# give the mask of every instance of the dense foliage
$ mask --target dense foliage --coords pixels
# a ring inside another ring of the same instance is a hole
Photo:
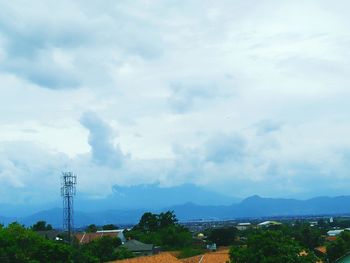
[[[102,226],[102,230],[117,230],[118,228],[118,226],[113,224],[107,224]]]
[[[90,224],[90,225],[86,227],[85,231],[88,233],[93,233],[97,232],[98,229],[96,225],[94,224]]]
[[[62,243],[52,242],[41,237],[31,230],[27,230],[22,226],[16,223],[12,223],[7,228],[3,227],[0,230],[0,262],[19,262],[17,263],[24,262],[32,263],[39,262],[70,262],[72,259],[72,250],[70,246]]]
[[[226,246],[231,245],[233,244],[238,233],[238,232],[237,228],[233,227],[224,227],[222,228],[216,228],[208,230],[208,240],[214,243],[219,246]]]
[[[191,246],[192,240],[192,235],[189,230],[178,224],[175,214],[169,211],[167,212],[158,214],[154,214],[149,212],[144,214],[141,218],[139,223],[132,230],[125,233],[126,237],[138,240],[145,243],[151,243],[155,245],[162,246],[163,249],[180,249],[186,247]]]
[[[334,262],[337,259],[341,257],[350,252],[350,231],[343,231],[338,237],[336,241],[332,242],[327,245],[327,255],[330,262]]]
[[[63,242],[53,241],[44,238],[31,229],[27,229],[19,224],[14,223],[6,227],[0,226],[0,263],[20,263],[63,262],[92,263],[104,262],[110,260],[132,257],[132,254],[124,249],[120,246],[121,242],[119,238],[104,237],[96,240],[84,245],[75,244],[74,247]]]
[[[318,228],[312,227],[307,223],[303,223],[297,222],[291,230],[291,231],[290,235],[302,245],[310,250],[312,250],[316,247],[320,245],[321,245],[321,237],[322,231]]]
[[[292,237],[295,240],[303,247],[310,249],[308,250],[312,250],[317,246],[321,245],[322,240],[321,235],[323,234],[319,227],[311,227],[309,223],[308,222],[304,222],[296,221],[293,225],[287,224],[285,224],[269,227],[270,230],[277,230],[281,231],[284,235]]]
[[[93,258],[97,258],[100,262],[112,261],[110,260],[129,258],[133,256],[131,252],[122,247],[120,247],[122,241],[118,238],[113,238],[108,236],[104,236],[101,238],[93,241],[80,247],[80,249],[83,253],[81,254],[88,255]]]
[[[248,236],[247,244],[243,246],[235,246],[231,248],[230,253],[231,263],[278,263],[282,262],[287,263],[315,263],[317,260],[313,253],[304,249],[299,243],[289,236],[278,230],[256,230]]]
[[[51,230],[53,229],[51,225],[50,224],[46,224],[46,222],[44,221],[39,221],[30,228],[34,231],[44,231]]]

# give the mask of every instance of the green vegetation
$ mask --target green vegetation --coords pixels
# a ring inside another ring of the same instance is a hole
[[[243,246],[235,246],[231,248],[230,253],[231,263],[278,263],[282,262],[287,263],[313,263],[317,261],[317,259],[313,253],[303,248],[299,243],[289,236],[278,230],[257,230],[248,236],[247,244]]]
[[[330,262],[333,262],[337,259],[341,257],[350,252],[350,231],[343,231],[338,237],[336,241],[332,242],[330,242],[327,246],[327,255]]]
[[[141,218],[139,224],[135,226],[132,230],[125,233],[126,237],[138,240],[145,243],[150,243],[161,247],[166,250],[182,249],[183,248],[192,246],[192,235],[189,230],[178,224],[175,214],[169,211],[167,212],[158,214],[154,214],[149,212],[144,214]]]
[[[96,225],[94,224],[90,224],[90,225],[86,227],[85,231],[88,233],[93,233],[97,232],[98,229]]]
[[[118,228],[119,227],[113,224],[107,224],[102,226],[102,230],[117,230]]]
[[[289,228],[291,229],[290,235],[303,246],[311,250],[320,245],[321,245],[321,236],[322,232],[320,229],[313,227],[309,227],[311,226],[307,223],[303,223],[297,222],[293,228]]]
[[[34,231],[44,231],[51,230],[53,229],[51,225],[50,224],[46,224],[46,222],[44,221],[39,221],[30,228]]]
[[[312,250],[316,247],[321,245],[322,241],[321,235],[323,234],[322,230],[317,227],[311,227],[309,223],[307,222],[306,222],[297,221],[292,224],[281,224],[283,225],[272,226],[267,229],[272,230],[278,230],[282,232],[285,236],[289,236],[298,242],[301,246],[310,249],[308,250]]]
[[[205,232],[207,232],[208,240],[214,243],[219,246],[226,246],[231,245],[233,244],[238,233],[238,232],[237,228],[233,227],[224,227],[222,228],[218,228],[210,229]]]
[[[120,246],[121,242],[119,238],[113,238],[106,236],[83,245],[76,244],[72,246],[63,242],[49,240],[39,235],[31,229],[47,224],[38,223],[30,229],[28,229],[17,223],[13,223],[6,227],[0,226],[0,263],[34,263],[49,262],[58,263],[62,262],[93,263],[104,262],[110,260],[132,257],[131,253]]]
[[[0,262],[6,263],[7,262],[29,263],[44,262],[70,262],[72,259],[72,250],[70,246],[62,243],[54,242],[45,239],[40,236],[31,230],[27,230],[22,226],[16,223],[12,223],[7,227],[2,227],[0,230]]]
[[[130,231],[124,231],[124,236],[146,243],[161,246],[163,250],[179,250],[179,258],[185,258],[205,253],[205,244],[215,243],[219,246],[231,246],[230,253],[231,263],[273,263],[277,262],[294,263],[315,263],[318,259],[313,252],[315,247],[326,246],[328,254],[322,258],[325,262],[333,262],[350,252],[350,231],[343,231],[335,241],[326,241],[323,236],[330,228],[349,225],[348,218],[338,219],[331,223],[324,220],[319,220],[319,225],[313,227],[306,221],[286,221],[282,224],[261,228],[251,228],[240,232],[234,227],[209,228],[204,232],[207,237],[193,238],[192,233],[186,228],[179,224],[174,212],[169,211],[161,214],[146,213],[142,216],[138,224]],[[71,246],[64,241],[50,240],[39,235],[38,231],[52,230],[52,226],[43,221],[39,221],[28,229],[17,223],[13,223],[6,227],[0,224],[0,262],[30,263],[53,262],[90,263],[103,262],[133,257],[133,254],[121,245],[121,239],[104,236],[87,244],[80,244],[76,239]],[[95,232],[99,229],[108,230],[117,229],[116,225],[111,224],[105,225],[100,228],[93,224],[86,228],[87,232]],[[68,239],[63,235],[63,240]]]
[[[113,238],[108,236],[104,236],[80,247],[82,254],[87,255],[91,258],[97,258],[100,262],[104,262],[113,260],[133,257],[132,253],[124,248],[119,246],[122,244],[119,238]]]

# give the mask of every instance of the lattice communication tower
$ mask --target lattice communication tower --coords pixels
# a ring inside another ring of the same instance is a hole
[[[73,197],[76,193],[76,189],[77,177],[74,173],[70,172],[63,172],[61,178],[61,195],[63,198],[63,230],[67,232],[68,238],[68,242],[71,243],[71,235],[73,234],[74,230],[74,218],[73,201]]]

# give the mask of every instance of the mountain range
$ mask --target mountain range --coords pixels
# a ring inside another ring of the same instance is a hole
[[[257,196],[253,196],[245,199],[238,203],[227,205],[200,205],[190,202],[178,205],[169,206],[162,209],[112,209],[97,211],[81,211],[77,210],[75,213],[75,225],[79,227],[93,223],[99,225],[110,223],[119,224],[132,224],[137,223],[142,214],[147,211],[150,211],[158,213],[162,211],[173,210],[180,221],[193,220],[209,220],[255,218],[283,216],[308,216],[350,214],[350,196],[326,197],[318,197],[306,200],[287,199],[277,198],[265,198]],[[12,220],[16,220],[26,225],[31,225],[40,220],[44,220],[55,226],[60,227],[62,223],[62,211],[59,207],[35,213],[21,218],[16,218],[0,217],[3,223],[8,223]]]

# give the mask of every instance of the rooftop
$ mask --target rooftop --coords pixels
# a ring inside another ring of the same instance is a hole
[[[97,232],[95,233],[79,233],[75,234],[75,237],[78,239],[79,243],[85,244],[97,239],[101,238],[103,236],[109,236],[113,238],[114,237],[119,237],[119,233],[117,232],[106,232],[108,233],[102,232]]]
[[[128,259],[120,260],[118,260],[110,262],[108,263],[115,263],[113,262],[122,263],[181,263],[182,261],[173,256],[169,253],[163,253],[159,254],[150,256],[145,256]]]
[[[223,250],[215,252],[206,253],[202,255],[192,257],[183,259],[181,259],[181,262],[186,263],[225,263],[229,261],[229,251],[230,250],[227,249]]]

